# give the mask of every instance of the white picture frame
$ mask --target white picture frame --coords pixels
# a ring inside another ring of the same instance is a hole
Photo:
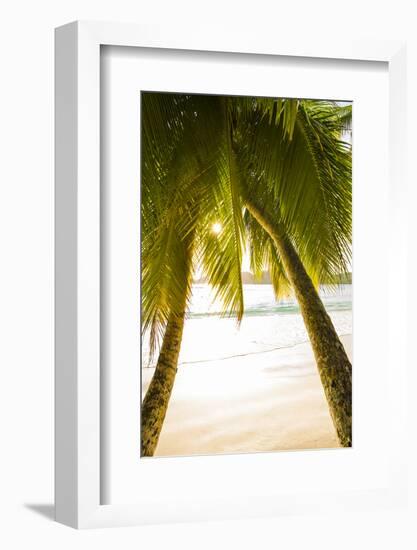
[[[250,507],[237,505],[232,508],[225,503],[210,500],[196,512],[191,501],[187,507],[177,507],[174,494],[160,514],[152,505],[146,509],[130,504],[101,504],[100,447],[101,416],[100,397],[100,47],[104,45],[236,53],[340,60],[381,61],[389,63],[390,185],[395,199],[392,223],[392,240],[401,239],[405,231],[403,222],[405,180],[402,167],[405,148],[405,43],[381,40],[328,42],[324,41],[297,40],[293,42],[261,34],[248,36],[243,32],[215,31],[197,27],[186,34],[179,35],[174,28],[105,23],[75,22],[56,29],[56,298],[56,521],[78,528],[130,525],[144,523],[197,519],[232,518],[329,509],[338,506],[342,509],[381,505],[394,506],[404,500],[406,487],[404,444],[400,428],[395,439],[395,452],[390,454],[390,474],[383,490],[366,490],[352,494],[345,492],[337,494],[288,494],[285,499],[256,499]],[[406,368],[405,353],[400,353],[395,377],[390,376],[390,396],[397,426],[405,423],[404,397]],[[405,279],[405,269],[401,250],[398,259]]]

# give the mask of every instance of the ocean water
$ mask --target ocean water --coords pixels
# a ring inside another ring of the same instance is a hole
[[[220,303],[215,301],[209,286],[205,284],[194,284],[192,291],[192,297],[186,319],[179,361],[179,365],[192,365],[205,367],[219,365],[231,366],[242,363],[243,358],[246,364],[265,361],[275,351],[296,346],[308,341],[308,337],[297,302],[294,298],[277,301],[274,295],[272,285],[248,284],[244,286],[245,315],[239,326],[236,319],[222,316]],[[321,286],[320,295],[339,335],[352,334],[352,285],[340,285],[336,287]],[[157,358],[149,359],[149,342],[145,334],[142,341],[142,368],[153,368]]]
[[[295,298],[282,299],[278,301],[275,298],[272,285],[268,284],[243,284],[245,309],[245,316],[263,316],[279,314],[288,314],[299,313],[299,308]],[[205,284],[194,284],[192,290],[192,297],[187,317],[194,318],[213,316],[222,317],[222,307],[220,302],[215,300],[209,285]],[[352,292],[351,285],[341,285],[334,287],[323,285],[320,289],[319,293],[327,311],[347,311],[351,310],[352,304]]]

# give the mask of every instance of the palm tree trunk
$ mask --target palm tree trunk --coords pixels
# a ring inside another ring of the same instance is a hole
[[[310,339],[333,422],[341,445],[349,448],[352,444],[352,367],[341,342],[318,294],[295,249],[287,235],[279,223],[267,212],[251,199],[246,201],[246,205],[250,213],[272,238],[279,253],[298,302]]]
[[[142,404],[141,413],[141,456],[153,456],[157,445],[167,410],[177,371],[177,365],[181,345],[185,314],[185,307],[183,312],[179,314],[171,314],[168,321],[163,341],[154,374]]]

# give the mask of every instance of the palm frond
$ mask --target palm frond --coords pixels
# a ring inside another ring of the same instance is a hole
[[[291,295],[291,286],[281,259],[272,238],[270,234],[266,232],[252,215],[246,210],[244,216],[247,235],[249,245],[250,263],[251,269],[256,279],[260,280],[264,271],[268,270],[276,299],[278,300]]]
[[[283,125],[273,126],[264,118],[255,115],[240,135],[239,146],[242,169],[246,174],[246,192],[256,197],[258,202],[273,212],[286,229],[314,280],[319,281],[330,275],[345,270],[350,260],[351,224],[351,154],[349,145],[340,140],[340,122],[335,113],[335,107],[327,102],[300,102],[292,138],[288,137]]]
[[[225,312],[235,314],[239,321],[243,314],[243,297],[241,273],[243,238],[242,208],[238,184],[236,164],[230,142],[230,121],[231,111],[228,103],[218,98],[207,96],[187,96],[185,101],[171,97],[167,107],[164,101],[145,101],[142,106],[147,115],[143,117],[143,132],[146,136],[145,147],[153,149],[142,156],[142,331],[150,331],[152,351],[156,347],[159,337],[164,331],[170,311],[183,307],[184,280],[187,286],[186,291],[190,295],[191,281],[186,260],[188,252],[192,246],[195,264],[200,264],[216,292],[216,296],[222,300]],[[219,235],[214,235],[211,229],[214,223],[219,223],[223,229]],[[154,121],[152,114],[155,110],[159,113]],[[160,127],[148,129],[149,124]]]
[[[231,98],[198,95],[146,93],[142,97],[142,300],[143,329],[150,331],[153,345],[163,332],[170,312],[184,307],[184,291],[188,297],[191,291],[192,269],[188,260],[191,254],[194,265],[201,269],[223,304],[225,314],[234,314],[240,321],[244,310],[241,269],[243,250],[249,246],[252,272],[259,277],[265,268],[269,270],[277,298],[289,292],[288,279],[271,237],[246,212],[243,220],[244,202],[251,195],[284,227],[313,281],[317,284],[348,270],[351,252],[351,146],[343,141],[343,136],[351,123],[351,107],[334,102],[272,98]],[[222,230],[216,234],[211,229],[217,223]]]

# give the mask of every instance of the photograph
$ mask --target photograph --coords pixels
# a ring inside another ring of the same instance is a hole
[[[140,458],[352,448],[352,101],[330,99],[234,96],[152,91],[140,92],[140,208],[140,297],[141,326],[137,328],[141,344],[141,371]]]

